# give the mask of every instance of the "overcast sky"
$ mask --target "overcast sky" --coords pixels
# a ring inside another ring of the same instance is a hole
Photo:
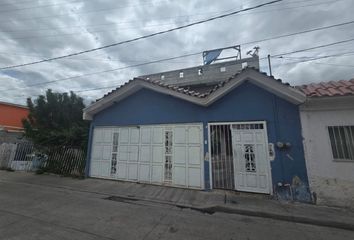
[[[30,87],[32,84],[133,65],[154,60],[187,54],[215,48],[245,43],[270,37],[354,20],[353,12],[354,0],[284,0],[283,2],[189,28],[119,46],[60,60],[7,70],[0,70],[0,101],[5,101],[24,104],[26,97],[34,97],[45,92],[49,88],[59,92],[76,91],[88,102],[100,97],[111,89],[92,91],[81,91],[89,89],[119,85],[136,76],[151,73],[187,67],[202,64],[202,56],[190,57],[138,67],[128,68],[103,74],[94,75]],[[0,67],[30,62],[80,51],[133,38],[233,11],[242,9],[270,1],[266,0],[143,0],[136,1],[120,0],[0,0]],[[293,85],[332,80],[349,79],[354,77],[354,41],[324,48],[288,55],[282,59],[278,58],[272,59],[273,75]],[[273,55],[343,40],[354,38],[354,24],[285,38],[258,43],[241,45],[243,55],[255,46],[260,46],[260,58],[265,57],[269,54]],[[327,56],[336,54],[346,54],[340,56],[322,59],[310,62],[300,62],[312,57]],[[268,71],[266,60],[261,60],[261,71]]]

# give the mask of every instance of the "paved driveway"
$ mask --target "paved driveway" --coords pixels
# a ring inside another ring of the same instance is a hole
[[[204,239],[289,239],[354,239],[354,232],[350,231],[280,221],[268,219],[242,216],[230,214],[216,213],[211,215],[187,209],[182,209],[168,205],[154,203],[142,201],[127,201],[123,199],[110,200],[103,194],[46,186],[42,184],[30,183],[23,181],[7,179],[4,175],[0,179],[0,239],[82,239],[121,239],[125,240],[132,239]],[[4,172],[0,171],[0,175]]]

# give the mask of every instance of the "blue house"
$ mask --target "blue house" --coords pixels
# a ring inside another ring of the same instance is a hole
[[[310,198],[301,132],[299,105],[305,102],[306,96],[299,90],[253,68],[244,68],[243,70],[225,80],[203,84],[199,81],[185,85],[168,83],[167,75],[162,75],[160,80],[152,79],[148,77],[136,78],[107,94],[84,110],[84,119],[91,121],[87,169],[87,175],[93,177],[197,189],[226,189],[267,194],[275,194],[282,197],[291,197],[296,200],[309,201]],[[186,78],[185,72],[179,72],[179,78]],[[197,70],[196,75],[202,75]],[[221,73],[226,69],[220,69]]]

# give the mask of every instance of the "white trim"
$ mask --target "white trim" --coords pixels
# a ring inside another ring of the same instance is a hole
[[[184,94],[168,88],[153,84],[141,79],[136,79],[105,97],[87,107],[83,111],[83,119],[87,120],[91,120],[95,114],[127,97],[143,88],[149,89],[153,91],[168,95],[203,106],[209,106],[235,88],[239,86],[244,82],[249,81],[262,88],[294,104],[300,104],[305,102],[306,98],[305,94],[294,88],[290,87],[278,82],[272,78],[253,69],[246,69],[232,79],[223,86],[205,98],[200,98]]]
[[[231,124],[229,125],[236,124],[262,124],[266,122],[264,121],[243,121],[239,122],[239,121],[237,122],[212,122],[208,124],[213,125],[227,125]]]
[[[271,166],[271,162],[269,158],[269,151],[268,147],[269,145],[268,138],[267,123],[266,121],[262,121],[264,122],[265,136],[266,144],[265,148],[266,146],[267,158],[268,162],[267,166],[268,170],[267,168],[269,174],[268,177],[269,178],[268,180],[270,191],[270,195],[273,195],[273,190],[272,175]]]

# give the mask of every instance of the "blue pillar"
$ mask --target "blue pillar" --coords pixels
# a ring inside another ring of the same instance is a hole
[[[86,161],[85,172],[85,177],[88,177],[89,175],[90,167],[90,163],[92,148],[92,142],[93,132],[94,126],[93,128],[93,123],[91,122],[90,124],[89,135],[87,151]]]
[[[209,145],[208,126],[208,122],[204,121],[203,124],[203,131],[204,157],[204,174],[205,190],[210,190],[210,169],[209,160],[210,162],[209,155]]]

